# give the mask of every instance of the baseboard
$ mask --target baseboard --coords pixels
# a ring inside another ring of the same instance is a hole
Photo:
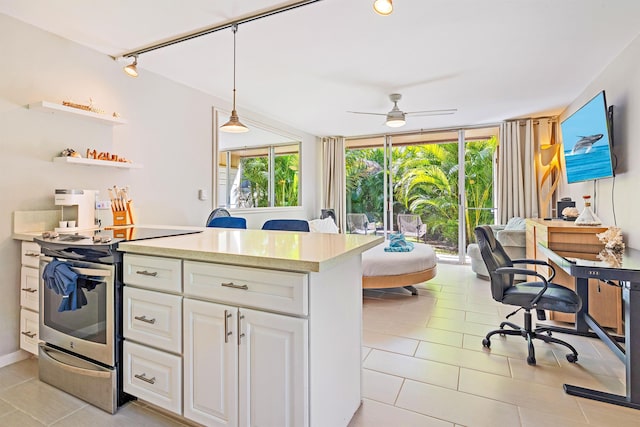
[[[18,350],[18,351],[1,356],[0,357],[0,368],[16,363],[23,360],[27,359],[32,356],[32,354],[23,350]]]

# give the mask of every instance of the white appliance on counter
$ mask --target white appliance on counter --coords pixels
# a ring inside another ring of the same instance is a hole
[[[63,189],[55,189],[54,205],[62,207],[60,227],[55,228],[55,232],[74,232],[80,230],[92,229],[96,227],[95,220],[95,202],[97,191],[93,190]]]

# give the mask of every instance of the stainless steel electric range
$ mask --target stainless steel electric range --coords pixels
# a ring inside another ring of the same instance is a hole
[[[202,230],[185,230],[129,227],[120,229],[104,230],[73,234],[46,233],[34,240],[41,246],[40,269],[40,314],[39,337],[42,342],[39,348],[39,376],[41,380],[80,398],[112,414],[130,398],[122,389],[122,321],[123,311],[122,254],[116,250],[121,241],[150,239],[197,233]]]

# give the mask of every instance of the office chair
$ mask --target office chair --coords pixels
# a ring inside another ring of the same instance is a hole
[[[208,227],[212,219],[220,217],[229,217],[230,215],[229,211],[223,208],[215,208],[210,214],[205,224]]]
[[[247,228],[246,223],[246,219],[241,217],[223,216],[221,217],[217,217],[210,220],[207,227],[222,228],[228,228],[245,229]]]
[[[500,329],[489,332],[482,341],[483,347],[490,348],[490,337],[496,334],[505,335],[520,335],[528,342],[528,353],[527,362],[530,366],[536,364],[533,340],[540,339],[547,343],[551,342],[565,346],[573,352],[566,355],[568,362],[575,363],[578,359],[578,354],[574,347],[568,343],[551,336],[551,332],[548,327],[539,327],[532,330],[532,323],[531,310],[537,310],[538,320],[545,320],[545,310],[549,310],[570,313],[575,313],[580,310],[582,303],[581,299],[573,290],[551,282],[555,274],[555,269],[547,263],[540,260],[518,259],[511,260],[499,242],[495,238],[490,227],[485,225],[474,228],[475,233],[482,257],[490,276],[491,290],[493,299],[504,304],[519,306],[517,310],[507,316],[507,319],[521,309],[525,310],[524,319],[525,323],[524,328],[506,320],[500,324]],[[523,268],[515,268],[513,264],[531,264],[548,266],[552,272],[548,280],[536,271]],[[538,277],[541,281],[514,283],[515,274]]]
[[[309,232],[310,230],[308,221],[304,220],[290,219],[273,219],[265,222],[262,227],[262,230],[275,230],[296,231]]]

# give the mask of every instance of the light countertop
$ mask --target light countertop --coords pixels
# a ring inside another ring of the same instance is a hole
[[[317,272],[322,271],[351,256],[357,255],[383,242],[384,237],[350,234],[333,234],[302,232],[272,231],[244,229],[207,228],[201,233],[154,239],[125,242],[119,243],[118,250],[131,253],[179,258],[200,261],[284,270],[307,272]]]

